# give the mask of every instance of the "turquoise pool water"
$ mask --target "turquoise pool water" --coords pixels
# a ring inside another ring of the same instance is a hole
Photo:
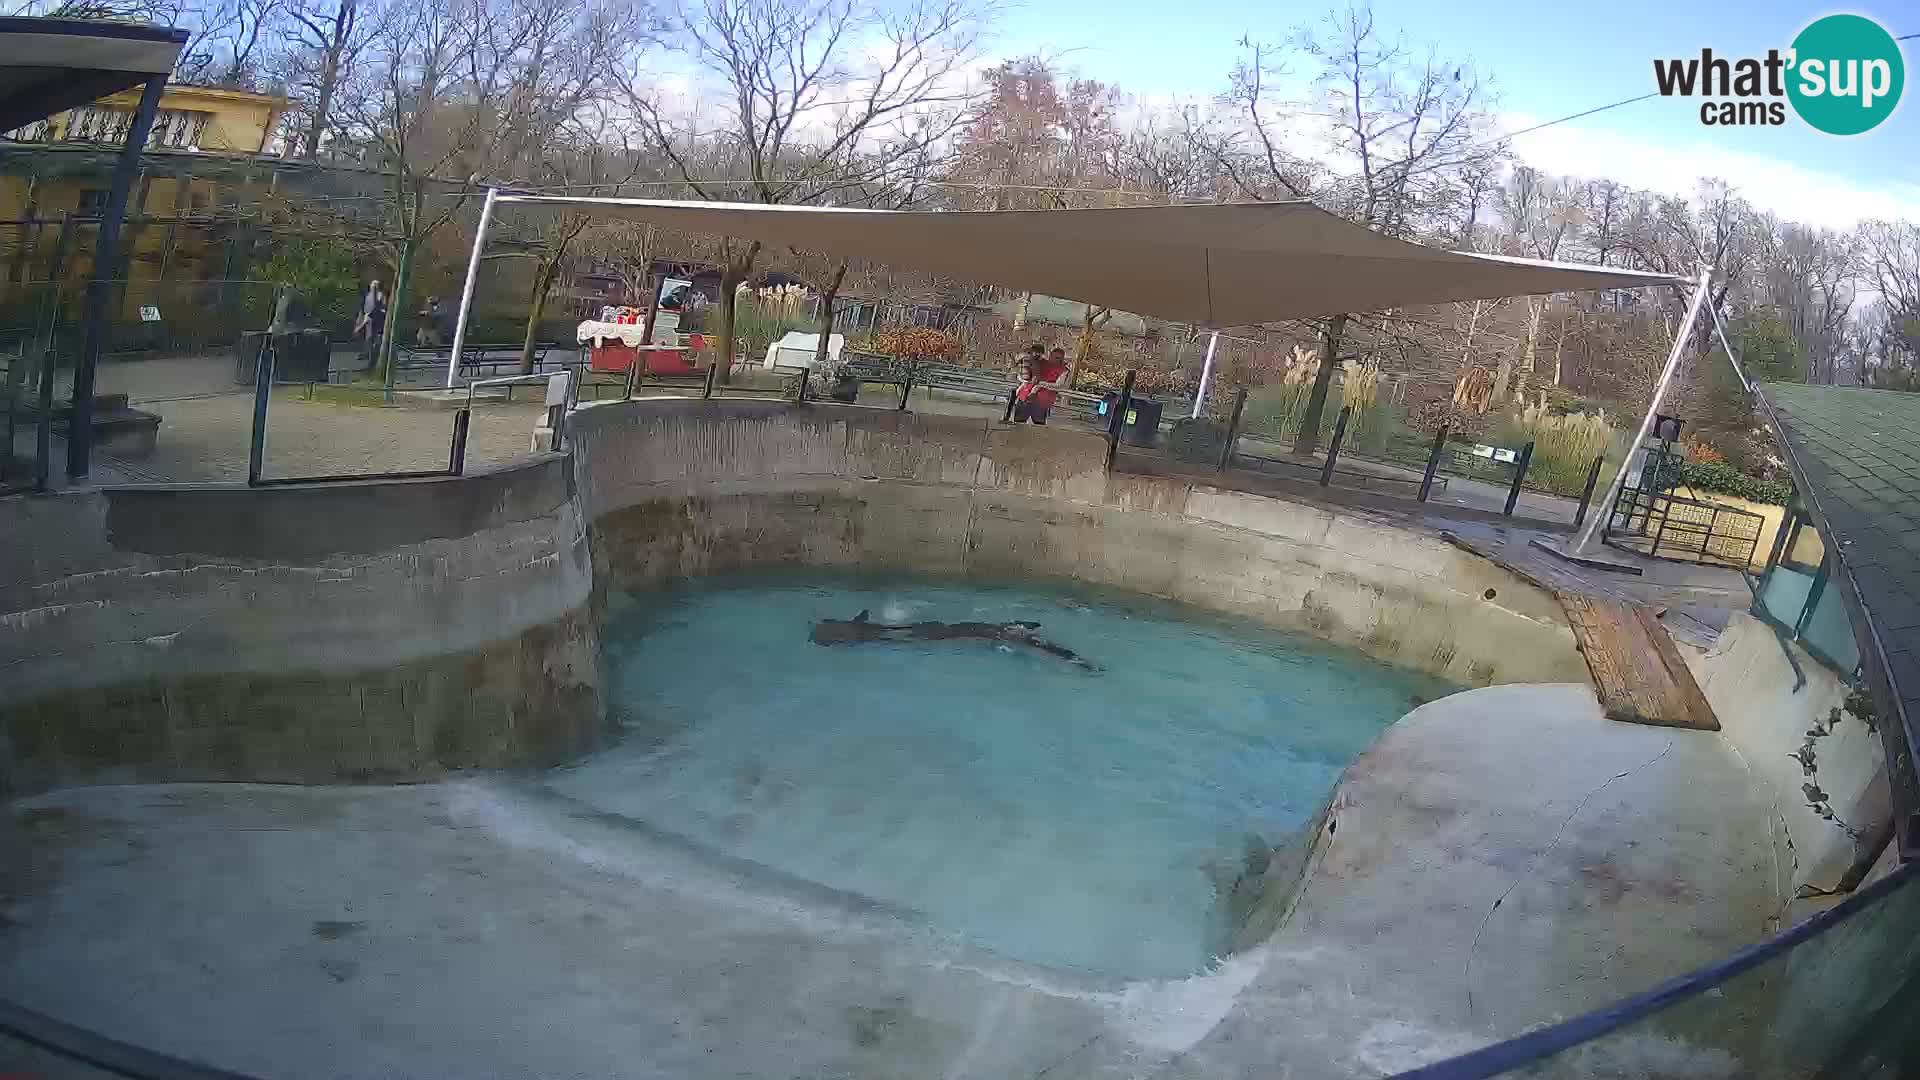
[[[551,779],[561,793],[740,860],[915,912],[940,929],[1025,961],[1121,977],[1180,977],[1204,968],[1226,939],[1222,886],[1245,864],[1248,845],[1289,841],[1320,807],[1345,766],[1392,720],[1452,687],[1313,640],[1137,600],[1032,588],[949,584],[791,583],[758,581],[634,597],[603,632],[608,695],[626,734],[616,747]],[[1038,621],[1037,633],[1098,665],[1092,672],[1030,647],[964,640],[819,646],[808,639],[818,619],[849,619],[864,608],[880,621]]]

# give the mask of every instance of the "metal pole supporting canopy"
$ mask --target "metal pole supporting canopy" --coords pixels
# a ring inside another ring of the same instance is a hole
[[[1654,388],[1647,412],[1628,450],[1628,457],[1616,472],[1596,513],[1590,515],[1578,535],[1566,549],[1571,555],[1591,555],[1600,532],[1611,515],[1613,505],[1623,489],[1632,455],[1638,452],[1652,430],[1666,393],[1676,376],[1711,283],[1711,267],[1702,267],[1692,293],[1685,318],[1675,337],[1667,362]]]
[[[456,385],[478,271],[491,218],[499,193],[497,188],[489,187],[487,192],[476,229],[458,312],[445,381],[445,389],[452,390]]]
[[[1193,402],[1190,418],[1197,419],[1201,414],[1213,373],[1215,353],[1219,338],[1219,330],[1213,330],[1209,339],[1198,389]]]

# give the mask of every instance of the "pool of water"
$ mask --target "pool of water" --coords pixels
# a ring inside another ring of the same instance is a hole
[[[627,598],[603,632],[608,698],[626,736],[611,749],[550,779],[559,793],[737,859],[905,910],[977,945],[1024,961],[1119,977],[1179,977],[1205,968],[1230,933],[1223,894],[1254,848],[1290,841],[1322,804],[1343,769],[1392,720],[1452,687],[1314,640],[1133,599],[1035,588],[936,583],[754,581]],[[1085,657],[1092,670],[1027,645],[958,640],[818,646],[808,638],[818,619],[850,619],[864,608],[878,621],[1037,621],[1037,635]]]

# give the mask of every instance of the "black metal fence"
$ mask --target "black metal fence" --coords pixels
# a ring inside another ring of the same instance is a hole
[[[1610,546],[1650,557],[1720,566],[1745,571],[1751,563],[1766,521],[1761,515],[1740,509],[1666,493],[1631,489],[1623,490],[1610,512],[1603,538]]]
[[[1457,439],[1444,427],[1430,436],[1367,429],[1364,413],[1344,405],[1330,415],[1331,427],[1321,449],[1311,456],[1292,453],[1291,441],[1266,432],[1247,432],[1243,425],[1249,394],[1242,388],[1231,398],[1226,421],[1203,419],[1173,421],[1167,444],[1170,456],[1183,463],[1224,472],[1231,468],[1329,487],[1353,488],[1424,502],[1432,500],[1506,516],[1582,525],[1607,462],[1606,454],[1582,462],[1570,485],[1557,478],[1552,488],[1540,483],[1535,443],[1528,441],[1507,448]]]

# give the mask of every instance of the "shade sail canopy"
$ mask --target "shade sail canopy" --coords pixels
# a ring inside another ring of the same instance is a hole
[[[170,73],[188,38],[188,31],[150,25],[50,18],[0,17],[0,132],[6,132]]]
[[[497,202],[580,209],[596,216],[628,218],[683,232],[723,235],[833,255],[855,257],[973,282],[1004,286],[1176,321],[1218,327],[1445,302],[1678,283],[1669,275],[1455,252],[1409,243],[1352,224],[1305,201],[1044,210],[932,212],[501,194]]]

